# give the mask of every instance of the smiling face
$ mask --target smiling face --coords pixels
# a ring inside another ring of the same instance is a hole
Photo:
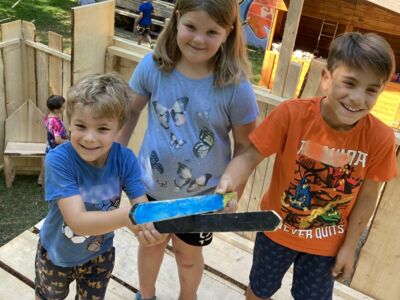
[[[342,131],[349,130],[363,117],[371,111],[384,87],[384,80],[378,75],[369,69],[360,70],[340,65],[331,72],[325,69],[322,75],[322,87],[326,95],[321,104],[321,112],[323,119],[327,122],[329,126],[337,130]]]
[[[119,128],[119,123],[116,118],[96,117],[95,119],[92,107],[85,105],[78,108],[76,107],[71,117],[70,130],[71,133],[70,138],[72,146],[81,158],[88,163],[94,166],[100,167],[104,165],[105,163],[114,140],[118,134]]]
[[[196,11],[187,12],[181,16],[177,11],[178,16],[177,21],[177,43],[182,55],[181,56],[180,64],[189,67],[209,67],[210,61],[218,51],[221,46],[226,40],[230,31],[216,23],[205,11],[200,10]]]

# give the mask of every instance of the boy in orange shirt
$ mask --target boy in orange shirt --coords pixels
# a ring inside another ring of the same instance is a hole
[[[294,263],[292,294],[295,299],[332,299],[334,278],[348,279],[353,268],[357,243],[375,208],[380,183],[397,176],[394,131],[369,113],[394,70],[394,54],[388,43],[375,33],[364,34],[352,32],[338,37],[331,45],[326,69],[322,72],[322,87],[326,96],[312,99],[287,101],[278,106],[249,136],[252,144],[246,151],[232,160],[227,167],[218,185],[217,192],[222,193],[235,190],[246,180],[254,168],[265,158],[275,153],[276,157],[270,188],[261,201],[261,210],[276,210],[284,220],[283,227],[275,232],[258,233],[255,244],[252,270],[246,299],[265,299],[270,297],[280,288],[282,279],[290,265]]]

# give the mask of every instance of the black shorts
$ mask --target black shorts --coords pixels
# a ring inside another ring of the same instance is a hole
[[[194,246],[200,246],[200,247],[209,245],[212,242],[213,234],[208,232],[204,232],[200,233],[179,233],[175,234],[179,239],[188,244]],[[147,198],[151,201],[156,201],[158,200],[154,198],[147,194]]]
[[[46,250],[39,242],[35,260],[35,295],[40,299],[51,300],[62,299],[66,298],[69,293],[69,284],[76,279],[76,294],[86,299],[104,299],[108,283],[110,279],[114,267],[115,257],[115,249],[113,247],[108,251],[100,255],[81,265],[73,267],[61,267],[53,264],[50,259]]]
[[[138,33],[143,36],[147,36],[150,32],[150,27],[149,25],[145,26],[139,25],[136,27]]]

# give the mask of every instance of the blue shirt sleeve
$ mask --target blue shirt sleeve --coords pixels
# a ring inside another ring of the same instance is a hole
[[[136,67],[129,81],[129,85],[133,91],[140,95],[150,97],[152,89],[151,86],[151,81],[152,83],[151,77],[152,71],[155,67],[155,63],[153,60],[152,53],[149,53],[142,59]]]
[[[145,192],[143,184],[141,180],[141,173],[139,164],[137,158],[131,150],[127,148],[123,148],[123,152],[122,169],[121,167],[122,172],[122,176],[121,180],[122,188],[127,195],[129,199],[133,199],[142,196]]]
[[[68,156],[66,151],[64,151],[66,147],[57,147],[46,155],[45,164],[45,201],[51,201],[69,197],[80,194],[79,187],[77,183],[76,176],[74,175],[73,164],[69,161]]]
[[[257,117],[259,112],[256,97],[251,84],[248,80],[244,80],[236,87],[232,102],[230,106],[231,116],[230,116],[232,124],[238,124],[242,125],[250,123],[254,121]]]

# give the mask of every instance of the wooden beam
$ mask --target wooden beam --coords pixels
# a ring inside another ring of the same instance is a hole
[[[302,10],[304,0],[299,0],[297,1],[292,1],[290,2],[287,16],[281,48],[279,56],[277,71],[275,78],[274,85],[272,89],[272,94],[279,96],[283,95],[284,88],[287,75],[291,59],[297,33]]]
[[[11,39],[7,41],[1,42],[0,43],[0,48],[4,48],[12,45],[19,44],[21,40],[18,38],[14,38],[16,39]]]
[[[71,61],[71,55],[64,53],[60,51],[55,50],[43,44],[38,42],[34,42],[29,40],[25,40],[24,43],[29,46],[46,53],[63,59],[69,61]]]

